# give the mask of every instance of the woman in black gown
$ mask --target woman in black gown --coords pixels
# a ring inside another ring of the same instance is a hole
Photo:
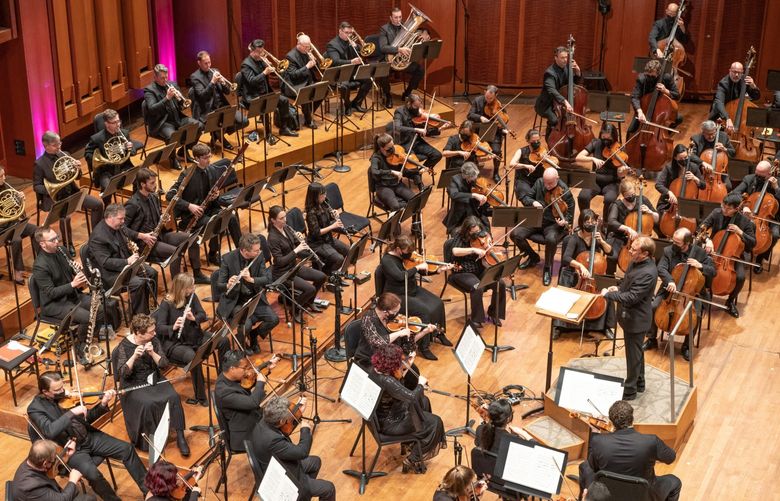
[[[440,448],[446,447],[443,423],[440,417],[422,409],[419,403],[428,379],[419,375],[419,385],[413,390],[409,390],[398,380],[404,377],[403,353],[400,347],[390,344],[377,348],[372,358],[373,370],[370,377],[383,389],[375,412],[379,423],[379,432],[386,435],[395,436],[410,435],[419,440],[419,449],[414,442],[404,448],[411,449],[403,464],[403,472],[425,473],[427,469],[425,462],[436,456]]]
[[[349,250],[349,246],[337,238],[338,232],[343,232],[344,227],[340,219],[336,220],[326,204],[326,191],[323,185],[315,182],[310,184],[307,191],[305,202],[305,217],[307,228],[307,244],[324,261],[323,272],[328,275],[340,267]]]

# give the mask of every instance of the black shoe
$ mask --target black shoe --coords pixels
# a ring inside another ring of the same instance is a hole
[[[232,151],[234,148],[232,144],[225,138],[223,136],[222,142],[221,140],[223,149]]]
[[[470,322],[471,326],[477,329],[481,329],[484,327],[484,323],[472,320]]]
[[[247,350],[246,350],[248,354],[257,354],[261,353],[261,350],[258,344],[251,344]]]
[[[495,325],[499,327],[501,327],[503,324],[500,318],[495,317],[491,315],[488,318],[489,321]]]
[[[429,348],[424,348],[420,350],[420,355],[424,358],[428,360],[438,360],[438,356],[437,358],[436,355],[431,352]]]
[[[388,109],[393,107],[393,101],[391,96],[386,96],[384,99],[384,104],[385,108],[389,108]]]
[[[494,174],[493,177],[493,179],[494,183],[498,184],[501,180],[500,176],[498,174]]]
[[[187,398],[184,402],[190,405],[197,405],[199,401],[195,398]]]
[[[637,392],[640,393],[644,393],[646,389],[645,383],[643,382],[637,384]]]
[[[278,143],[279,139],[272,135],[268,135],[267,137],[266,135],[266,140],[267,144],[272,146]]]
[[[208,257],[207,258],[207,262],[208,264],[212,264],[216,266],[220,266],[221,262],[221,259],[219,254],[213,253],[209,253]]]
[[[74,246],[71,242],[71,244],[68,244],[68,251],[71,256],[75,258],[76,254],[76,251]]]
[[[185,438],[183,430],[177,430],[177,445],[183,457],[190,457],[190,450],[186,438]]]
[[[208,400],[204,398],[205,399],[200,399],[198,400],[198,404],[203,407],[208,407],[209,405]]]
[[[364,107],[359,104],[355,103],[354,102],[351,106],[352,109],[359,113],[363,113],[367,112],[367,108]]]
[[[690,351],[688,346],[687,345],[683,345],[681,352],[682,356],[684,360],[689,362],[690,360]]]
[[[637,398],[637,394],[636,393],[630,394],[625,394],[624,392],[622,399],[622,400],[629,401],[634,400]]]
[[[729,310],[727,310],[730,315],[735,318],[739,318],[739,312],[736,305],[736,302],[728,302],[726,305],[728,309]]]
[[[193,272],[195,284],[210,284],[210,278],[201,272],[201,270],[195,270],[194,273]]]
[[[537,265],[541,260],[539,255],[534,252],[529,258],[519,264],[518,269],[525,269],[533,267]]]
[[[299,135],[297,132],[293,131],[288,128],[284,128],[280,129],[280,135],[285,136],[298,137]]]
[[[314,121],[310,121],[306,123],[305,122],[305,126],[311,129],[317,129],[318,127],[318,126]]]
[[[181,171],[182,169],[181,165],[178,160],[178,159],[174,157],[170,163],[170,168],[173,170]]]
[[[543,285],[548,287],[551,283],[551,269],[546,267],[545,266],[543,273]]]
[[[649,338],[647,338],[642,345],[642,350],[645,351],[653,350],[658,348],[658,343],[657,338],[653,337]]]
[[[755,275],[759,275],[763,272],[763,268],[762,263],[758,263],[758,267],[755,268],[753,272]]]
[[[436,337],[437,340],[444,346],[450,347],[454,344],[447,338],[445,334],[440,332]]]
[[[344,111],[344,115],[347,116],[351,116],[352,114],[352,108],[351,106],[347,106]]]
[[[303,324],[303,319],[302,314],[300,311],[296,311],[295,315],[294,316],[294,321],[299,324]]]
[[[148,452],[149,450],[149,446],[147,442],[145,441],[144,441],[137,447],[140,451],[144,452]]]

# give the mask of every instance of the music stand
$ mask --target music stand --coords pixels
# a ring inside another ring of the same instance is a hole
[[[311,312],[297,302],[295,296],[294,278],[302,267],[311,260],[311,255],[303,258],[293,267],[276,280],[266,286],[266,290],[270,290],[276,292],[290,302],[292,313],[291,329],[292,331],[292,353],[280,353],[282,357],[290,358],[292,361],[292,371],[295,372],[298,368],[298,358],[302,363],[306,356],[312,357],[312,354],[304,351],[304,341],[303,337],[304,325],[301,326],[301,353],[297,354],[296,339],[296,323],[295,319],[296,307],[301,313],[301,319],[303,319],[305,314],[313,316]],[[290,285],[289,292],[287,288],[288,282]]]
[[[678,198],[678,208],[680,216],[692,218],[696,219],[697,223],[710,214],[714,209],[718,208],[722,205],[717,202],[706,201],[683,198]]]
[[[400,224],[408,219],[413,218],[411,225],[411,232],[415,239],[418,248],[422,251],[422,240],[424,236],[422,213],[433,190],[432,184],[410,198],[405,207],[401,211]],[[423,275],[419,275],[421,280]],[[415,229],[415,225],[419,226]]]
[[[49,227],[60,220],[69,218],[74,213],[81,210],[83,201],[87,194],[87,192],[80,188],[77,192],[59,201],[56,201],[51,209],[48,213],[43,225],[43,227]],[[63,235],[63,244],[72,244],[72,229],[70,225],[66,225],[66,235]],[[85,209],[85,221],[87,225],[90,223]]]
[[[558,170],[560,179],[570,188],[578,187],[581,189],[586,189],[597,190],[598,186],[596,182],[596,175],[594,171],[581,169],[562,169],[564,168]]]
[[[342,137],[341,146],[343,146],[343,132],[344,120],[348,121],[358,130],[360,129],[355,122],[345,115],[345,111],[348,104],[344,96],[348,96],[349,88],[349,83],[356,69],[360,65],[356,64],[347,64],[340,66],[327,68],[323,72],[321,82],[327,82],[331,88],[336,89],[340,87],[347,89],[344,93],[339,92],[339,97],[340,105],[337,109],[336,118],[333,122],[336,126],[336,138],[337,146],[339,143],[339,128],[342,128]],[[327,124],[325,128],[328,132],[331,124]]]
[[[442,197],[441,206],[443,209],[444,206],[446,191],[453,177],[460,174],[460,168],[450,168],[440,172],[440,176],[437,182],[437,188],[442,190]],[[446,208],[449,210],[449,200]]]
[[[204,245],[205,242],[209,242],[212,238],[219,237],[228,230],[229,221],[233,211],[228,207],[223,209],[218,213],[212,216],[207,223],[203,226],[203,230],[197,233],[199,234],[198,245]]]
[[[280,94],[276,92],[272,92],[255,98],[248,102],[247,111],[247,120],[255,118],[255,133],[258,133],[257,122],[257,118],[260,117],[263,123],[264,133],[262,141],[263,147],[263,155],[264,169],[266,173],[268,172],[267,163],[268,159],[267,154],[268,138],[274,139],[272,144],[281,141],[290,148],[291,144],[280,137],[273,134],[272,125],[268,117],[268,115],[274,112],[277,108]]]
[[[314,104],[325,99],[329,91],[329,83],[324,81],[303,87],[299,90],[293,106],[300,106],[311,105],[313,115]],[[310,183],[315,181],[315,175],[319,175],[320,168],[315,161],[315,150],[314,129],[310,127],[311,143],[311,168],[304,168],[310,171],[311,175]],[[348,172],[350,168],[342,165],[347,170],[340,170],[338,165],[334,170],[337,172]]]
[[[168,268],[172,261],[179,257],[184,260],[184,252],[188,249],[193,245],[197,245],[196,242],[199,237],[199,233],[191,233],[188,238],[178,244],[174,251],[168,258],[158,264],[164,269]]]
[[[225,329],[221,329],[215,332],[205,341],[198,347],[192,359],[183,369],[186,372],[190,372],[199,365],[204,364],[209,357],[214,355],[216,360],[216,355],[214,351],[225,337]],[[206,377],[206,391],[208,403],[208,414],[209,422],[208,426],[199,425],[191,426],[189,430],[196,431],[203,431],[209,433],[209,442],[210,446],[214,446],[214,438],[219,428],[214,426],[213,418],[211,392],[209,389],[211,386],[210,371],[208,367],[205,367]]]
[[[222,144],[225,130],[235,125],[235,117],[237,109],[237,105],[227,105],[210,112],[205,119],[203,132],[211,134],[211,142],[214,143],[214,133],[219,132],[220,141]],[[224,144],[221,149],[221,158],[224,158]]]
[[[263,214],[265,223],[265,214],[261,195],[262,189],[267,185],[267,179],[263,179],[251,184],[243,186],[238,194],[228,208],[233,211],[244,210],[249,210],[249,231],[252,232],[252,207],[256,202],[260,202],[261,208],[260,212]]]
[[[137,174],[141,167],[142,166],[137,166],[125,171],[121,172],[110,178],[109,183],[103,192],[99,193],[99,197],[103,199],[107,197],[114,196],[120,190],[126,186],[134,183]]]
[[[746,125],[760,129],[756,131],[756,137],[761,143],[762,153],[764,142],[769,141],[776,144],[780,142],[780,135],[777,131],[780,127],[780,111],[766,108],[748,108],[746,121]],[[774,134],[764,134],[764,129],[773,129]]]
[[[492,143],[498,130],[496,126],[497,122],[498,121],[492,120],[491,121],[482,123],[483,122],[476,123],[474,124],[475,128],[474,132],[483,139],[480,140],[488,143]]]
[[[592,111],[598,112],[603,122],[613,122],[618,124],[619,132],[619,140],[622,140],[622,128],[621,124],[626,121],[626,117],[631,109],[631,98],[627,94],[595,91],[589,91],[588,98],[588,108]]]
[[[526,440],[509,433],[500,443],[494,470],[490,481],[498,481],[502,489],[515,493],[517,497],[528,496],[536,497],[540,499],[552,499],[553,495],[559,494],[563,481],[569,452],[542,445],[534,440]],[[518,464],[528,465],[522,468],[512,468]]]
[[[410,57],[410,61],[414,63],[419,63],[419,61],[423,61],[424,69],[423,94],[423,106],[426,106],[427,87],[428,65],[429,61],[438,58],[441,51],[442,44],[442,40],[430,40],[423,42],[417,43],[412,46],[412,51]]]
[[[402,214],[402,210],[397,210],[389,215],[388,219],[381,224],[378,232],[377,237],[369,236],[374,240],[369,251],[373,253],[377,245],[380,247],[380,253],[382,249],[382,245],[389,242],[396,234],[400,233],[399,227]]]
[[[749,161],[738,159],[729,159],[728,169],[728,173],[733,185],[735,186],[739,184],[746,175],[755,173],[755,163]]]
[[[766,87],[771,91],[776,91],[780,90],[780,70],[775,69],[771,69],[767,71]]]
[[[147,154],[141,167],[143,167],[151,170],[154,165],[157,175],[159,184],[158,189],[159,192],[163,192],[162,181],[160,175],[159,164],[164,160],[168,160],[174,153],[177,144],[167,144],[167,145],[152,151]]]
[[[476,437],[476,432],[472,427],[475,421],[470,418],[471,396],[471,379],[482,355],[487,348],[482,338],[467,321],[462,331],[459,339],[452,351],[467,377],[466,412],[465,425],[447,431],[445,436],[460,436],[464,434],[469,434],[473,437]]]
[[[166,144],[173,144],[177,147],[181,147],[184,149],[184,153],[183,157],[185,162],[189,162],[189,158],[187,150],[187,147],[194,144],[198,141],[200,134],[199,130],[200,126],[200,122],[191,122],[182,126],[175,130]]]
[[[517,255],[504,261],[490,267],[485,270],[476,288],[486,290],[491,286],[494,288],[493,293],[495,294],[498,301],[499,287],[503,287],[502,279],[511,275],[516,269],[523,255]],[[493,363],[497,362],[499,352],[512,350],[515,348],[510,345],[498,345],[498,324],[494,321],[494,337],[493,344],[485,343],[485,350],[491,351],[491,358]],[[496,310],[495,315],[499,314]],[[498,306],[496,309],[501,310]]]
[[[285,183],[295,177],[301,164],[294,164],[286,167],[281,167],[277,170],[273,172],[266,182],[265,186],[271,189],[275,186],[281,183],[282,187],[281,189],[282,193],[282,205],[286,210],[286,194]]]
[[[360,65],[355,74],[355,80],[365,80],[370,79],[372,82],[372,104],[370,109],[371,113],[371,132],[375,131],[375,116],[376,106],[379,105],[381,110],[385,111],[392,118],[393,114],[383,105],[378,97],[379,89],[375,79],[383,79],[389,77],[390,69],[390,63],[383,61]],[[360,118],[362,119],[368,113],[368,109]]]

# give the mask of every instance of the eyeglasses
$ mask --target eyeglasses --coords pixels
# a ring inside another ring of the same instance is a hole
[[[53,237],[44,241],[52,243],[55,242],[60,241],[60,236],[58,235],[56,235]]]

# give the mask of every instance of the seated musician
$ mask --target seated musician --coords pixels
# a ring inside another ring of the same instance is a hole
[[[187,174],[185,170],[166,193],[166,199],[170,202],[177,193],[179,198],[175,205],[174,214],[179,220],[179,229],[186,231],[193,217],[198,219],[192,229],[193,232],[199,232],[203,230],[211,217],[219,214],[223,207],[230,205],[220,197],[203,204],[229,163],[228,159],[223,159],[210,164],[211,150],[207,145],[200,143],[193,146],[192,150],[197,169],[184,189],[180,191],[180,187]],[[216,236],[208,241],[208,263],[219,265],[220,255],[219,238]],[[228,231],[234,246],[237,246],[241,233],[240,226],[236,215],[231,213],[228,223]],[[200,249],[196,244],[190,247],[189,256],[195,270],[200,270],[200,264],[196,267],[194,263],[200,263]],[[233,172],[222,186],[230,184],[236,179]],[[196,273],[196,278],[203,279]]]
[[[102,116],[104,125],[104,129],[92,135],[85,149],[84,156],[91,170],[94,184],[99,190],[104,191],[108,186],[111,178],[119,173],[134,168],[130,157],[137,154],[138,150],[142,148],[142,143],[131,141],[129,130],[121,128],[121,120],[117,111],[109,108],[103,111]],[[94,156],[97,151],[105,163],[96,168],[94,164]],[[116,155],[122,158],[121,162],[116,164],[105,162],[107,160],[112,160],[112,155]],[[111,203],[111,196],[103,198],[104,205]]]
[[[42,137],[42,143],[44,147],[44,153],[36,159],[33,170],[33,188],[37,198],[41,200],[41,210],[48,212],[51,211],[56,202],[65,199],[79,191],[77,181],[82,175],[80,162],[74,160],[60,160],[70,156],[61,150],[61,138],[56,132],[46,131]],[[104,203],[97,197],[87,194],[83,201],[82,207],[91,212],[91,222],[93,229],[103,218]],[[73,258],[76,254],[75,247],[73,242],[70,215],[59,220],[60,235],[63,235],[63,242]],[[70,178],[74,181],[57,190],[53,200],[51,194],[44,181],[56,185],[64,182]],[[72,173],[70,163],[75,164]]]
[[[303,235],[303,240],[299,239],[292,228],[287,225],[286,219],[287,213],[280,205],[274,205],[269,210],[269,220],[271,224],[268,228],[268,243],[273,261],[271,268],[271,276],[274,281],[280,278],[297,264],[298,257],[304,257],[311,253]],[[313,260],[307,265],[300,267],[292,282],[293,286],[290,290],[294,289],[296,293],[296,302],[308,310],[317,313],[323,311],[314,302],[317,294],[321,289],[328,277],[325,273],[312,268]],[[300,317],[301,311],[296,309],[296,315]]]
[[[655,225],[659,219],[659,214],[650,200],[643,196],[639,198],[636,181],[631,179],[623,179],[620,184],[620,198],[612,204],[607,218],[608,242],[614,247],[613,256],[618,256],[623,246],[638,237],[637,230],[625,224],[628,214],[637,210],[637,206],[641,207],[642,213],[651,213]],[[614,273],[614,260],[608,270],[608,274]]]
[[[388,123],[388,129],[392,128],[395,142],[403,146],[405,151],[415,153],[424,166],[432,172],[435,165],[442,159],[442,153],[425,141],[424,137],[428,134],[427,129],[414,123],[413,118],[418,117],[424,119],[428,116],[426,112],[420,109],[422,105],[422,98],[416,94],[412,94],[405,99],[405,104],[395,109],[392,127]],[[424,187],[421,175],[412,180],[421,191]],[[431,113],[432,118],[439,116]]]
[[[545,119],[547,123],[545,137],[549,136],[551,131],[558,123],[558,117],[555,112],[554,104],[558,103],[564,106],[567,112],[573,111],[573,104],[568,102],[567,98],[558,91],[563,87],[568,85],[569,75],[568,65],[569,59],[568,47],[558,46],[554,51],[554,63],[547,68],[544,73],[542,89],[535,102],[534,109],[537,115]],[[572,64],[575,85],[581,78],[581,70],[574,60]]]
[[[370,374],[371,379],[383,389],[375,411],[380,434],[392,436],[410,436],[419,440],[419,448],[416,442],[406,446],[411,449],[409,455],[403,459],[403,472],[424,473],[428,470],[425,462],[436,456],[441,448],[446,445],[442,419],[437,415],[422,409],[419,403],[428,379],[419,374],[418,385],[411,391],[400,381],[409,367],[404,364],[402,349],[394,344],[387,344],[376,349],[371,359],[373,369]]]
[[[6,183],[6,176],[4,167],[0,164],[0,197],[8,197],[3,199],[5,204],[2,208],[2,213],[0,213],[0,218],[10,219],[0,225],[0,235],[23,219],[28,219],[24,211],[25,203],[25,197],[24,193],[13,188],[10,184]],[[20,285],[24,285],[24,279],[22,274],[24,267],[22,248],[22,238],[28,237],[33,245],[33,236],[38,228],[37,226],[30,223],[25,223],[21,233],[18,238],[14,238],[11,242],[11,252],[13,256],[13,280]],[[13,200],[12,204],[9,200]]]
[[[476,216],[489,231],[492,209],[487,203],[487,196],[472,191],[476,184],[479,173],[478,167],[473,162],[465,162],[460,169],[460,173],[452,177],[446,190],[451,200],[451,206],[444,220],[448,235],[454,235],[457,230],[465,219],[470,216]]]
[[[762,160],[756,165],[754,174],[749,174],[744,177],[738,186],[732,192],[742,195],[750,195],[761,192],[766,183],[766,197],[773,197],[777,200],[780,195],[780,191],[778,191],[778,181],[773,172],[772,164],[767,160]],[[769,227],[771,238],[771,243],[769,248],[764,252],[756,257],[755,262],[760,266],[752,271],[757,274],[763,273],[763,261],[768,261],[771,253],[780,235],[780,225],[774,224],[770,222]],[[747,204],[742,209],[746,215],[752,213],[753,208]],[[775,214],[771,221],[777,221],[778,214]]]
[[[316,496],[321,501],[336,501],[336,489],[332,482],[316,478],[322,465],[320,457],[310,455],[312,440],[311,424],[302,418],[299,423],[300,433],[299,443],[293,443],[288,433],[281,431],[295,418],[290,411],[290,404],[286,398],[278,396],[271,398],[264,407],[262,420],[258,421],[250,435],[250,440],[258,462],[263,471],[267,471],[272,456],[276,459],[296,482],[299,488],[299,499],[309,499]],[[305,398],[301,409],[305,411]]]
[[[189,237],[187,233],[179,231],[170,231],[167,224],[163,224],[157,235],[153,234],[160,221],[162,214],[162,207],[160,199],[157,193],[157,175],[153,170],[142,168],[137,172],[136,183],[137,189],[125,206],[126,215],[125,220],[127,235],[143,248],[153,246],[149,255],[161,261],[166,260],[176,251],[177,247]],[[188,252],[196,284],[209,284],[209,278],[201,272],[199,245],[191,245]],[[181,257],[178,256],[169,263],[172,277],[178,275],[181,269]]]
[[[741,195],[734,193],[729,193],[721,203],[721,207],[713,210],[699,225],[711,231],[704,249],[710,254],[717,251],[714,247],[711,238],[715,236],[717,232],[727,229],[739,236],[744,244],[744,252],[738,259],[747,260],[750,252],[755,244],[755,226],[749,217],[739,211],[742,201]],[[727,298],[726,306],[729,314],[735,318],[739,317],[737,302],[738,295],[744,285],[745,277],[745,265],[738,261],[733,262],[736,277],[736,286]]]
[[[676,266],[687,264],[699,270],[705,276],[705,284],[709,284],[714,276],[716,271],[711,258],[703,247],[693,244],[693,236],[689,229],[682,227],[676,230],[672,237],[673,244],[665,248],[662,257],[657,266],[658,275],[661,280],[661,285],[652,304],[654,313],[662,302],[672,294],[679,290],[672,274]],[[642,347],[645,351],[658,348],[657,335],[657,325],[654,321]],[[682,356],[686,361],[690,361],[689,344],[689,337],[686,333],[682,348]],[[701,319],[702,303],[696,301],[694,305],[699,319]],[[709,300],[702,290],[698,295]]]
[[[259,353],[258,337],[265,339],[279,322],[279,318],[269,304],[265,296],[265,286],[271,283],[270,271],[266,266],[265,258],[262,254],[260,236],[246,232],[240,239],[237,248],[223,256],[218,273],[216,292],[219,297],[217,312],[221,318],[227,322],[231,322],[234,316],[243,305],[257,294],[261,294],[261,298],[254,311],[246,320],[245,326],[238,326],[238,338],[242,348],[246,347],[244,334],[248,331],[249,343],[247,351],[251,353]]]
[[[567,185],[559,178],[558,171],[552,167],[548,167],[544,172],[542,177],[535,182],[533,188],[534,207],[541,208],[545,207],[541,227],[535,228],[520,226],[511,231],[510,238],[527,257],[519,266],[520,269],[525,269],[535,266],[539,263],[540,257],[531,247],[527,239],[536,234],[543,235],[545,240],[545,255],[543,275],[543,284],[546,286],[550,285],[552,278],[552,268],[557,247],[568,231],[572,224],[575,207],[574,199]],[[566,206],[566,211],[559,214],[552,199],[556,191],[561,193],[560,197]]]
[[[68,395],[64,387],[64,382],[59,372],[43,372],[38,379],[39,394],[34,397],[27,408],[27,413],[33,425],[43,434],[43,438],[55,442],[60,446],[65,446],[70,439],[75,440],[75,450],[66,463],[81,473],[98,496],[105,500],[120,500],[109,483],[98,469],[93,458],[112,458],[124,464],[128,472],[143,494],[146,490],[142,482],[146,471],[136,452],[129,443],[113,437],[94,427],[92,423],[109,411],[109,404],[117,392],[112,389],[106,390],[99,403],[89,410],[83,405],[78,405],[69,410],[63,409],[60,404]],[[37,431],[27,429],[31,437],[37,437]]]
[[[282,91],[289,99],[294,101],[297,97],[297,92],[303,87],[315,83],[315,75],[317,62],[310,54],[312,47],[311,41],[308,35],[303,34],[299,34],[297,38],[297,45],[286,54],[286,59],[289,63],[288,69],[284,72],[284,76],[293,88],[291,88],[282,81]],[[301,106],[304,118],[304,124],[311,129],[315,129],[318,127],[313,118],[314,113],[320,105],[322,101],[317,101],[313,103],[308,103]]]
[[[406,55],[407,57],[411,55],[412,50],[411,46],[406,46],[398,47],[393,43],[405,35],[409,35],[403,24],[403,17],[402,10],[398,7],[393,7],[389,18],[390,22],[382,26],[379,33],[379,43],[378,50],[385,59],[388,56],[400,53]],[[425,72],[423,67],[418,62],[413,62],[403,71],[409,75],[409,80],[402,95],[403,101],[416,90],[423,79]],[[392,97],[390,91],[390,83],[388,78],[384,78],[381,83],[384,94],[386,108],[392,108]],[[426,41],[431,39],[426,29],[420,30],[421,41]]]
[[[249,54],[241,64],[242,87],[241,105],[248,109],[249,101],[274,92],[268,80],[268,75],[274,72],[274,68],[268,65],[267,52],[264,47],[264,41],[256,38],[248,46]],[[279,135],[297,137],[298,133],[289,129],[288,125],[290,113],[289,100],[284,95],[280,95],[276,110],[281,125]],[[270,121],[266,125],[266,141],[272,145],[278,141],[271,132]]]
[[[592,162],[596,178],[597,189],[582,188],[577,198],[577,205],[581,211],[590,208],[591,200],[598,195],[603,195],[603,213],[608,214],[610,205],[618,198],[618,188],[620,181],[626,174],[629,169],[627,166],[616,167],[613,162],[617,157],[613,157],[609,161],[605,161],[610,155],[610,149],[617,143],[619,147],[616,127],[610,123],[603,121],[598,140],[595,139],[577,154],[576,161],[588,163]]]
[[[156,138],[168,143],[175,131],[187,125],[195,123],[200,125],[198,121],[184,114],[185,104],[185,97],[176,83],[168,80],[169,70],[164,64],[156,64],[154,68],[154,81],[144,88],[144,103],[146,107],[146,113],[144,117],[149,136]],[[173,154],[170,168],[181,170],[177,157]],[[183,152],[179,152],[179,156],[184,157]]]
[[[733,131],[735,126],[732,119],[736,117],[730,117],[726,109],[726,105],[730,102],[740,100],[740,92],[742,88],[742,78],[744,74],[744,67],[742,63],[735,61],[730,66],[729,73],[718,82],[716,92],[708,120],[716,121],[719,119],[725,120],[726,131],[729,132]],[[760,90],[751,76],[747,76],[743,79],[746,85],[745,89],[746,97],[751,101],[757,101],[760,97]]]
[[[497,289],[495,283],[486,289],[477,288],[486,268],[482,260],[486,254],[486,250],[478,246],[474,242],[487,235],[487,231],[480,223],[476,217],[471,216],[466,218],[453,238],[452,247],[452,260],[455,267],[446,280],[461,289],[470,291],[471,313],[470,324],[476,328],[482,328],[485,320],[500,326],[506,317],[506,288],[503,280]],[[483,296],[491,292],[491,300],[486,317],[485,313]]]
[[[88,285],[88,279],[80,267],[74,268],[71,264],[78,265],[75,261],[71,261],[66,256],[64,248],[59,247],[60,239],[54,230],[44,227],[35,231],[35,238],[39,249],[34,263],[32,276],[39,291],[42,312],[45,316],[60,320],[64,319],[74,307],[78,306],[71,318],[72,323],[78,326],[75,348],[79,363],[87,366],[88,362],[84,356],[88,329],[90,322],[90,311],[91,295],[79,290]],[[116,330],[120,324],[120,313],[115,300],[109,300],[105,310],[110,316],[109,321]],[[96,315],[96,325],[104,323],[103,316],[104,308],[99,308]]]
[[[307,231],[307,244],[319,257],[324,263],[322,271],[327,275],[340,268],[349,250],[349,246],[337,238],[339,233],[344,231],[344,227],[340,218],[334,218],[334,211],[330,210],[326,200],[327,196],[325,188],[322,184],[315,182],[308,186],[305,202],[305,211]]]
[[[153,436],[167,405],[170,413],[170,429],[175,430],[177,439],[177,446],[184,457],[189,457],[190,451],[184,432],[186,428],[185,417],[180,397],[171,384],[166,383],[161,371],[169,365],[169,361],[156,334],[155,319],[145,314],[138,314],[133,317],[129,334],[117,345],[112,354],[112,362],[117,380],[120,388],[127,388],[152,382],[154,386],[125,393],[122,403],[123,413],[127,431],[131,443],[143,451],[148,451],[148,444],[141,435]]]
[[[496,120],[496,114],[489,114],[486,109],[495,105],[499,89],[494,85],[488,85],[482,95],[476,97],[472,103],[467,118],[473,122],[486,123]],[[502,146],[505,135],[508,134],[508,130],[496,124],[497,129],[493,140],[490,144],[492,152],[497,156],[493,158],[493,181],[498,182],[500,178],[499,171],[499,167],[501,162],[499,158],[502,156]]]
[[[170,291],[157,309],[152,314],[156,327],[156,331],[161,343],[163,352],[167,358],[177,364],[185,365],[191,362],[195,355],[196,351],[206,339],[201,324],[208,320],[208,316],[203,308],[195,291],[195,283],[191,275],[181,273],[174,276]],[[191,368],[191,377],[194,396],[187,399],[186,404],[208,406],[204,377],[201,363]]]
[[[194,479],[195,484],[186,487],[184,497],[179,497],[179,489],[183,488],[182,482],[182,475],[179,471],[179,467],[159,457],[156,462],[150,466],[145,479],[145,484],[149,491],[145,501],[194,501],[201,498],[201,489],[197,483],[202,476],[202,471],[196,468],[192,470],[192,475],[187,477]]]
[[[329,41],[326,48],[326,57],[331,58],[333,67],[353,64],[363,64],[363,61],[358,52],[358,49],[350,43],[350,38],[353,34],[354,30],[353,26],[347,21],[342,21],[339,26],[338,35]],[[343,101],[345,104],[345,115],[350,116],[353,110],[359,113],[363,113],[368,110],[362,104],[372,87],[372,79],[354,80],[354,78],[339,90],[343,93]],[[350,100],[349,96],[351,88],[359,88],[354,99]]]
[[[580,464],[579,479],[581,488],[588,487],[595,478],[596,473],[602,470],[646,479],[650,485],[656,500],[678,501],[682,486],[680,479],[671,474],[656,476],[654,469],[655,461],[671,464],[676,458],[676,452],[664,443],[658,436],[640,433],[634,429],[634,410],[630,403],[620,399],[610,406],[608,415],[616,430],[612,433],[592,433],[587,460]]]
[[[42,439],[36,439],[32,444],[25,461],[20,464],[15,473],[10,485],[10,490],[7,494],[7,499],[18,501],[46,500],[51,501],[97,501],[97,496],[81,493],[78,485],[83,475],[77,468],[71,468],[68,477],[68,482],[63,489],[49,474],[52,470],[56,471],[60,464],[57,458],[57,444],[53,441]],[[75,444],[71,443],[63,450],[60,456],[67,463],[75,450]]]
[[[207,51],[198,51],[197,56],[198,69],[189,76],[189,80],[193,93],[192,114],[194,119],[200,122],[204,127],[208,114],[218,109],[231,105],[227,97],[232,91],[229,80],[221,74],[219,70],[212,67],[210,55]],[[248,120],[240,109],[236,109],[234,117],[234,124],[224,129],[223,134],[232,134],[248,125]],[[210,143],[212,149],[216,141],[220,141],[224,150],[232,150],[233,146],[225,136],[217,137],[219,131],[211,133],[212,137]]]
[[[393,165],[387,159],[395,155],[395,146],[391,134],[383,133],[375,136],[374,143],[374,151],[370,160],[370,174],[372,178],[377,199],[390,211],[396,211],[402,208],[414,195],[413,191],[402,182],[402,177],[419,177],[419,173],[411,173],[406,169],[401,169],[401,165]]]
[[[505,398],[501,398],[491,402],[486,409],[489,419],[482,422],[476,429],[475,446],[482,448],[484,450],[497,454],[501,443],[505,437],[514,436],[520,437],[526,440],[532,440],[531,436],[518,426],[511,424],[514,416],[512,404]]]
[[[249,439],[256,424],[262,420],[263,410],[259,405],[266,397],[265,386],[268,380],[262,373],[256,376],[250,362],[241,350],[230,350],[225,353],[222,359],[221,367],[222,373],[217,377],[214,396],[214,404],[221,414],[230,434],[225,437],[231,451],[244,451],[244,440]],[[256,382],[249,387],[243,386],[242,381],[255,381],[252,377],[256,378]],[[276,364],[272,361],[271,368]]]
[[[727,133],[723,130],[717,131],[717,127],[716,123],[710,120],[705,120],[700,127],[701,133],[691,136],[692,148],[692,158],[700,161],[702,165],[702,173],[707,174],[713,170],[713,164],[701,160],[701,157],[706,150],[710,150],[714,148],[717,152],[725,152],[729,159],[736,155],[736,149],[732,144]],[[729,176],[723,176],[723,181],[729,191],[733,188]]]
[[[548,162],[547,160],[534,162],[529,158],[533,152],[543,158],[546,153],[542,149],[541,136],[539,130],[535,129],[529,129],[526,134],[525,138],[528,144],[516,151],[509,163],[509,168],[515,169],[514,188],[515,197],[526,207],[533,205],[533,186],[536,181],[541,178],[546,167],[551,166],[550,163],[555,163],[554,159]],[[550,156],[547,158],[554,158]]]
[[[464,150],[462,144],[470,141],[475,131],[474,123],[470,120],[465,120],[459,127],[458,133],[449,137],[445,146],[441,153],[446,160],[446,169],[458,169],[467,161],[477,163],[476,151]]]
[[[649,33],[648,39],[650,55],[659,58],[664,57],[664,51],[658,48],[658,42],[667,40],[671,34],[673,28],[678,14],[679,5],[675,3],[669,3],[666,8],[664,17],[655,21]],[[683,19],[676,20],[678,26],[675,35],[675,41],[681,44],[686,43],[688,39],[687,30]]]
[[[650,60],[645,65],[644,72],[638,75],[633,89],[631,95],[631,102],[635,115],[627,131],[627,136],[632,134],[640,127],[641,123],[652,121],[653,117],[647,116],[642,108],[641,100],[646,95],[658,90],[660,95],[664,95],[673,100],[679,99],[680,94],[674,79],[670,72],[660,76],[662,64],[657,60]]]
[[[448,470],[434,493],[433,501],[455,501],[466,500],[477,501],[487,490],[487,482],[481,479],[477,480],[477,475],[469,466],[459,465]]]
[[[105,211],[105,219],[94,228],[88,242],[88,253],[94,260],[95,264],[101,272],[103,287],[106,291],[111,290],[120,274],[125,267],[134,264],[140,257],[137,251],[131,250],[128,244],[130,242],[127,231],[124,225],[126,214],[125,208],[118,204],[110,204]],[[126,284],[129,290],[132,314],[149,313],[149,298],[157,293],[157,271],[144,262]]]
[[[657,204],[657,209],[658,213],[663,213],[670,209],[670,207],[678,203],[677,197],[669,188],[673,180],[680,177],[683,171],[687,168],[685,176],[685,181],[694,181],[699,189],[705,189],[706,183],[703,175],[701,172],[701,160],[693,155],[689,155],[688,149],[682,144],[677,144],[673,151],[672,159],[662,170],[656,178],[655,188],[661,195]],[[687,194],[686,198],[694,198],[692,194]]]

